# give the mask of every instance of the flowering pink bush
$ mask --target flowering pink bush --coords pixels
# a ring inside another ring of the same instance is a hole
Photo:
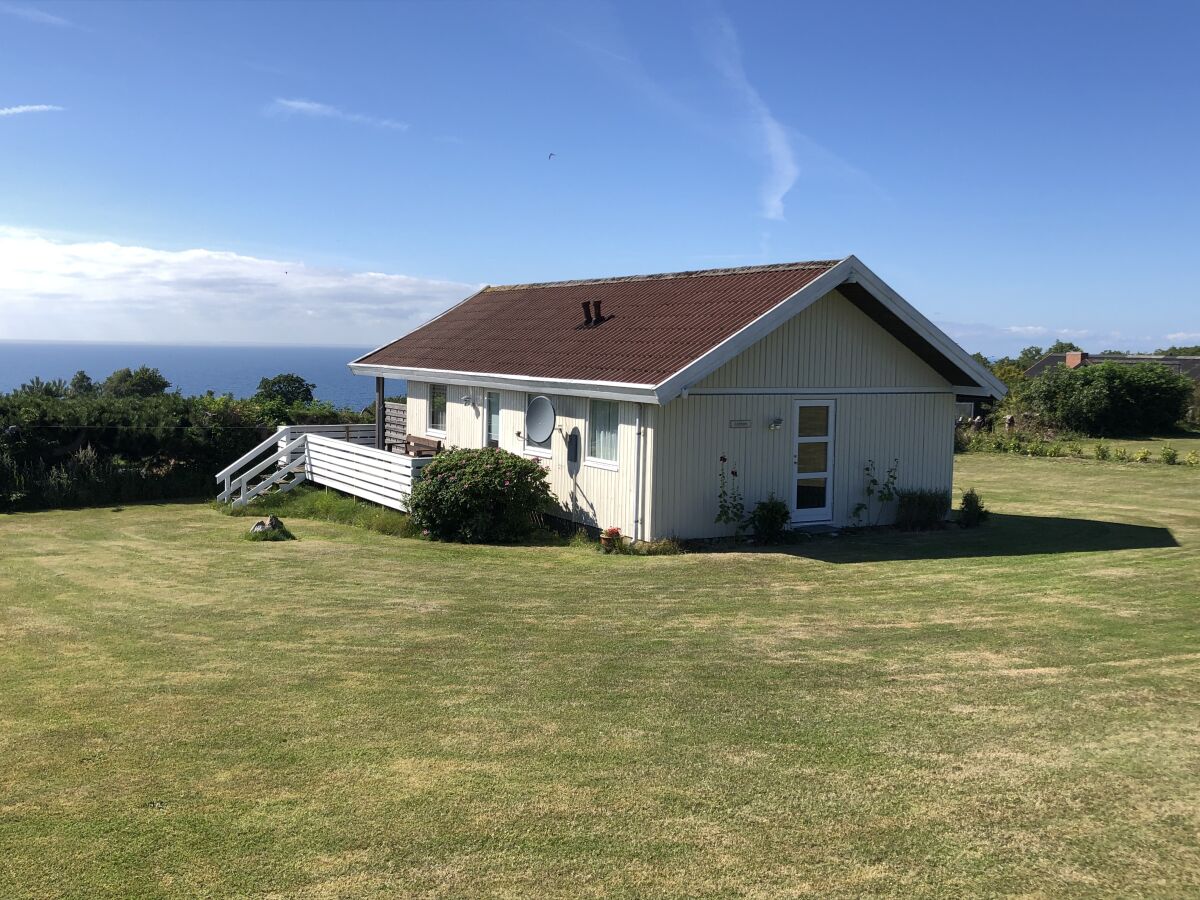
[[[424,467],[409,499],[409,511],[414,524],[432,539],[473,543],[507,542],[522,539],[536,526],[538,515],[554,504],[555,500],[549,488],[546,472],[537,462],[496,448],[456,449],[440,453]]]

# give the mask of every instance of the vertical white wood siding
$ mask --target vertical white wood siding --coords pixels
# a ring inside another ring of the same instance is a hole
[[[699,388],[738,387],[914,387],[946,386],[947,382],[922,360],[906,348],[888,332],[835,291],[822,298],[693,387]]]
[[[633,531],[637,405],[626,401],[619,404],[617,470],[588,465],[586,458],[588,398],[549,395],[556,409],[556,429],[551,441],[551,454],[548,459],[526,452],[520,432],[524,430],[526,395],[522,392],[500,390],[500,448],[539,459],[547,469],[552,491],[571,520],[602,528],[615,525],[629,536]],[[484,443],[484,387],[448,386],[445,446],[479,448]],[[642,451],[642,534],[648,535],[647,509],[653,482],[650,463],[653,452],[653,419],[660,410],[650,405],[642,405],[643,446]],[[428,383],[412,381],[408,382],[409,434],[428,437]],[[577,427],[580,435],[580,463],[567,464],[567,436]],[[462,398],[469,395],[473,403],[463,404]]]
[[[730,533],[733,529],[715,525],[720,457],[723,453],[736,471],[747,509],[772,494],[786,501],[793,500],[795,400],[830,399],[835,405],[834,459],[832,479],[834,524],[850,525],[854,505],[865,499],[863,467],[873,458],[881,477],[893,460],[898,459],[899,487],[950,489],[953,458],[953,393],[816,395],[693,395],[662,407],[656,432],[655,483],[652,502],[655,536],[689,538],[710,537]],[[750,428],[729,428],[729,420],[750,420]],[[783,427],[773,431],[767,426],[775,416],[784,419]]]
[[[947,381],[835,290],[693,387],[687,398],[673,401],[659,411],[654,463],[653,521],[655,537],[700,538],[730,533],[733,529],[715,525],[720,455],[727,455],[730,469],[736,469],[747,510],[772,494],[790,504],[794,501],[795,405],[796,400],[829,400],[835,403],[834,460],[832,478],[834,525],[851,525],[854,506],[865,499],[863,467],[873,458],[881,477],[893,460],[897,458],[899,487],[949,489],[952,483],[954,396]],[[730,420],[750,420],[749,428],[730,428]],[[767,427],[774,417],[784,420],[778,431]]]

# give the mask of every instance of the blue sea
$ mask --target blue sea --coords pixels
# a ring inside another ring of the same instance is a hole
[[[350,374],[346,364],[373,348],[363,347],[248,346],[244,345],[213,346],[64,342],[0,341],[0,392],[10,391],[37,375],[44,380],[70,379],[78,369],[86,371],[95,381],[101,381],[116,369],[144,365],[159,369],[175,388],[186,395],[201,394],[208,390],[243,397],[253,395],[261,378],[284,373],[296,373],[315,385],[316,398],[341,406],[362,409],[374,400],[374,379]],[[388,380],[386,387],[389,396],[406,393],[404,380]]]

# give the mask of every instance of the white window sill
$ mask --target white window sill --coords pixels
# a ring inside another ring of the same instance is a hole
[[[534,447],[530,447],[526,446],[524,450],[525,455],[545,459],[552,459],[552,451]]]
[[[585,466],[592,468],[600,469],[608,471],[619,471],[619,462],[587,457],[584,462]]]
[[[446,438],[447,434],[446,430],[441,430],[430,428],[426,428],[426,436],[436,438],[442,439]]]

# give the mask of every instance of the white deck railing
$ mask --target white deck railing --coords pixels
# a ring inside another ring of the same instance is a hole
[[[240,506],[272,487],[285,491],[304,481],[320,484],[397,510],[406,510],[408,496],[422,469],[432,458],[400,455],[364,445],[361,435],[346,429],[369,429],[372,442],[374,437],[374,425],[356,426],[285,426],[215,476],[217,482],[223,484],[217,499]],[[346,436],[338,439],[322,434],[318,429]],[[273,465],[276,471],[267,473]]]

